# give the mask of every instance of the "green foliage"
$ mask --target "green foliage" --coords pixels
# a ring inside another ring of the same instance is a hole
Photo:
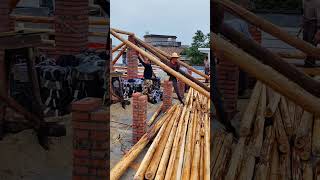
[[[187,57],[191,58],[191,65],[199,65],[203,64],[204,59],[206,55],[202,53],[197,49],[200,48],[209,48],[210,46],[210,34],[209,32],[206,36],[200,29],[199,31],[198,29],[193,38],[193,41],[190,47],[184,50],[181,54],[183,54],[183,53],[188,56]]]

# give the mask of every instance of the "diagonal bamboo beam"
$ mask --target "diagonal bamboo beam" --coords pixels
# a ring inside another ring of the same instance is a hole
[[[180,73],[177,72],[153,56],[141,49],[137,46],[129,41],[124,39],[113,30],[111,28],[111,34],[118,39],[123,42],[130,48],[134,49],[135,50],[141,54],[146,57],[154,63],[161,67],[162,68],[167,72],[171,74],[185,83],[191,87],[198,91],[205,96],[209,98],[210,96],[210,92],[204,89],[194,82],[188,79]]]
[[[179,60],[177,62],[181,65],[195,73],[209,80],[210,78],[209,76],[202,72],[194,68],[186,63]],[[155,47],[151,45],[148,46],[153,49],[155,51],[162,55],[164,57],[168,59],[171,59],[171,55],[168,54],[160,49]],[[138,41],[139,44],[144,44],[142,43],[147,44],[138,38],[136,37],[135,37],[136,41]]]
[[[165,57],[155,50],[154,49],[152,46],[144,42],[136,37],[135,38],[137,44],[141,46],[147,50],[158,58],[159,58],[161,62],[162,62],[168,66],[170,62],[170,60]],[[201,87],[207,91],[210,91],[210,88],[198,80],[188,73],[180,69],[179,68],[178,72],[190,80],[194,82]]]
[[[235,14],[250,23],[256,26],[264,31],[296,48],[311,56],[316,57],[320,57],[320,50],[316,48],[310,44],[294,36],[290,36],[288,33],[281,29],[277,26],[259,17],[258,16],[233,2],[229,0],[214,0],[212,1],[221,5],[227,10],[232,13]]]
[[[117,33],[124,34],[125,35],[134,36],[134,33],[130,32],[117,29],[113,28],[110,29]]]
[[[320,99],[311,94],[305,90],[300,86],[273,69],[269,66],[263,64],[253,57],[238,48],[234,47],[233,45],[219,37],[216,34],[212,33],[212,38],[213,46],[212,44],[213,49],[219,58],[227,60],[232,62],[248,73],[269,86],[273,89],[294,102],[299,105],[306,110],[320,116]]]
[[[116,63],[126,50],[128,48],[126,46],[122,48],[122,49],[112,62],[112,65],[116,64]]]
[[[317,97],[320,97],[320,82],[313,79],[298,69],[293,65],[285,61],[279,56],[273,53],[269,49],[264,48],[254,41],[248,38],[241,33],[235,30],[226,24],[222,24],[220,27],[220,33],[229,39],[240,47],[245,51],[256,58],[263,63],[270,66],[277,71],[289,79],[302,87],[307,91]]]
[[[116,52],[118,50],[126,44],[122,42],[122,43],[117,46],[113,49],[112,48],[112,53]]]

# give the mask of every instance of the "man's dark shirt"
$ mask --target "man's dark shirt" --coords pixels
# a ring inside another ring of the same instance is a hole
[[[138,58],[140,63],[144,66],[144,79],[151,79],[153,74],[153,70],[151,64],[147,64],[143,62],[145,61],[143,61],[139,58]]]
[[[169,67],[178,72],[180,68],[180,66],[177,61],[174,65],[172,62],[170,62]],[[177,78],[169,73],[167,74],[170,76],[169,80],[170,80]]]

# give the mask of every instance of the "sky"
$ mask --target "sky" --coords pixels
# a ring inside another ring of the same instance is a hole
[[[155,34],[174,35],[178,37],[176,41],[180,41],[184,45],[191,45],[192,41],[192,38],[197,30],[200,30],[206,34],[209,33],[210,25],[209,27],[210,19],[210,0],[136,0],[111,0],[111,14],[110,19],[111,27],[135,33],[141,40],[147,31],[150,34]],[[112,44],[118,44],[117,40]]]

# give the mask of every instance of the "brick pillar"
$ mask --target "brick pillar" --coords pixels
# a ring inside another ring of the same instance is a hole
[[[133,127],[132,132],[133,130],[132,139],[132,143],[134,144],[138,142],[141,137],[145,134],[146,130],[147,111],[147,96],[140,93],[134,93],[132,96],[132,105],[133,103],[132,110],[133,116],[132,123]]]
[[[12,30],[12,25],[10,20],[9,11],[9,4],[10,0],[2,0],[0,4],[0,32],[7,32],[11,30]],[[6,75],[6,72],[5,53],[4,49],[0,49],[0,93],[1,93],[6,96],[8,91],[8,83]],[[0,139],[1,139],[3,131],[2,128],[3,127],[2,124],[4,118],[5,112],[5,107],[0,101]]]
[[[88,14],[89,12],[89,0],[74,0],[70,1],[60,0],[55,0],[55,32],[56,54],[57,56],[62,55],[77,54],[83,50],[86,49],[88,42],[89,16]]]
[[[86,98],[72,104],[72,112],[73,134],[73,180],[88,179],[109,179],[109,158],[108,154],[109,150],[109,114],[106,110],[101,108],[102,101],[98,98]]]
[[[179,87],[179,91],[182,97],[183,98],[184,98],[185,90],[185,83],[183,81],[179,80],[178,83]]]
[[[228,119],[232,118],[235,113],[237,109],[238,86],[239,76],[239,69],[237,66],[230,62],[222,59],[219,59],[219,63],[217,66],[217,80],[218,86],[223,96],[224,103],[224,107],[227,114]]]
[[[261,44],[262,40],[262,34],[261,30],[254,26],[249,26],[249,31],[252,37],[257,43]],[[252,76],[248,75],[248,87],[251,89],[253,89],[255,85],[256,81],[256,79]]]
[[[172,90],[173,86],[171,81],[167,80],[165,80],[163,84],[163,89],[164,87],[163,94],[163,111],[165,111],[171,107],[172,103],[172,96],[173,92]]]
[[[127,67],[127,75],[128,79],[138,78],[138,52],[133,49],[129,48],[128,51],[128,55],[127,53],[128,58]],[[129,36],[128,40],[131,42],[135,44],[135,41],[133,36]]]

